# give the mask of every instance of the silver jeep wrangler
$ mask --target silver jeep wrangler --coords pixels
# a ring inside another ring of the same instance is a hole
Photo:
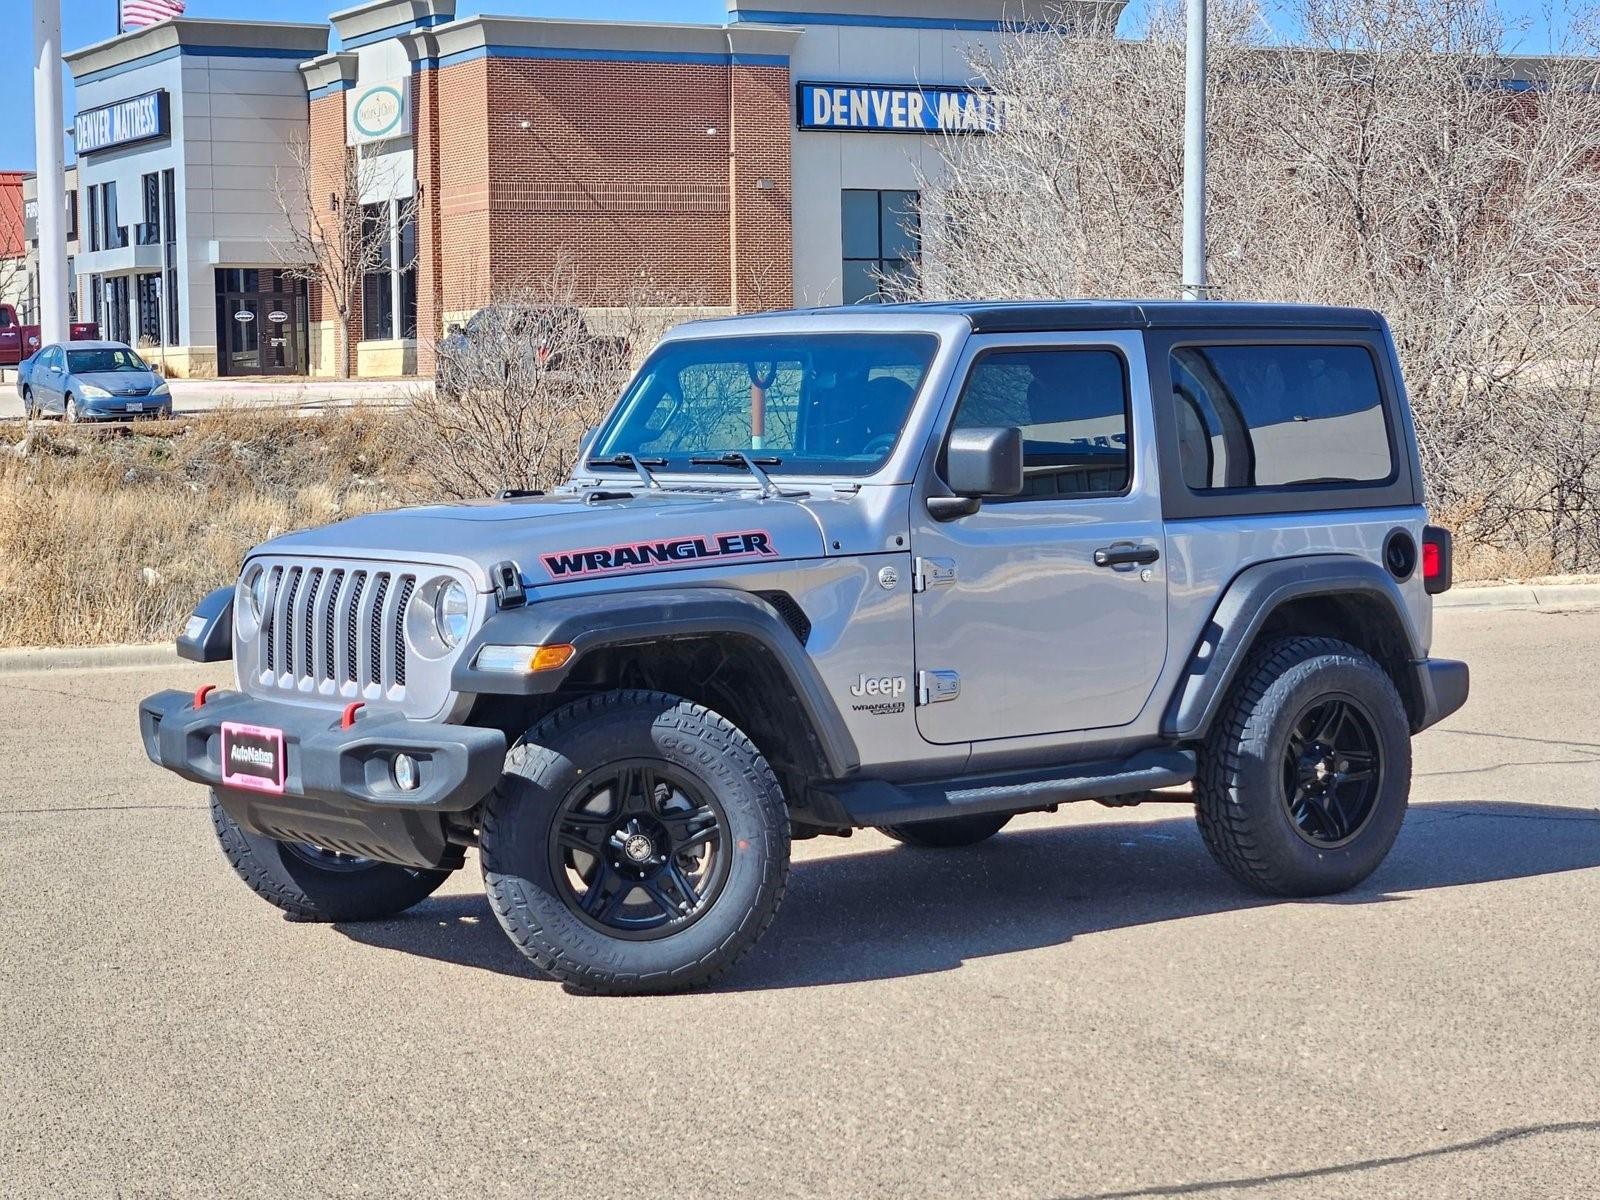
[[[1469,690],[1466,665],[1429,657],[1432,594],[1450,586],[1451,538],[1427,523],[1414,432],[1386,322],[1368,310],[1222,303],[1061,302],[917,305],[772,314],[686,325],[656,347],[557,492],[375,514],[270,541],[249,554],[237,583],[201,602],[178,645],[185,658],[235,662],[237,691],[159,692],[141,703],[141,734],[151,760],[210,789],[215,827],[228,858],[248,886],[298,920],[385,919],[422,901],[478,847],[491,906],[514,943],[540,968],[585,991],[643,993],[705,984],[745,954],[773,919],[786,884],[791,839],[875,826],[911,848],[948,849],[990,838],[1014,815],[1078,800],[1193,802],[1206,846],[1236,880],[1269,895],[1312,896],[1354,887],[1380,864],[1401,829],[1411,776],[1410,737],[1460,707]]]

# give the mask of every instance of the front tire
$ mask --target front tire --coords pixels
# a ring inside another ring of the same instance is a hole
[[[76,399],[69,393],[65,398],[64,403],[63,416],[66,423],[78,423],[82,417]]]
[[[452,873],[446,870],[423,870],[340,855],[314,847],[279,842],[244,830],[226,811],[212,792],[211,813],[218,840],[233,869],[251,890],[299,922],[357,922],[383,919],[404,912],[432,894]]]
[[[1011,820],[1011,814],[981,814],[947,818],[910,824],[880,827],[880,831],[892,839],[913,847],[935,849],[951,849],[968,847],[983,842],[1001,831]]]
[[[1410,727],[1404,705],[1390,677],[1374,660],[1353,645],[1330,638],[1294,637],[1271,642],[1246,661],[1204,743],[1196,785],[1197,817],[1204,841],[1217,862],[1241,883],[1266,895],[1313,896],[1342,892],[1362,882],[1381,864],[1399,833],[1407,807],[1411,773]]]
[[[507,935],[537,967],[581,991],[610,994],[652,994],[704,985],[728,969],[753,946],[775,915],[788,879],[790,817],[775,774],[749,737],[719,714],[679,697],[657,692],[615,691],[582,699],[541,719],[510,751],[503,780],[482,814],[480,851],[489,901]]]

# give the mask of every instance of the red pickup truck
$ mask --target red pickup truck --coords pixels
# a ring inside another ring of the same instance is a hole
[[[20,323],[15,309],[11,304],[0,303],[0,367],[15,366],[38,350],[41,344],[41,328],[36,325],[25,326]],[[93,323],[74,322],[69,325],[69,340],[95,340],[98,336],[98,327]]]

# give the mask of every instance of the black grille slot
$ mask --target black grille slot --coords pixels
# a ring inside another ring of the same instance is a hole
[[[283,607],[284,616],[280,648],[282,666],[284,673],[294,674],[294,645],[295,603],[304,570],[299,567],[293,567],[288,572],[288,577],[285,603]]]
[[[303,668],[298,674],[309,678],[315,674],[315,630],[318,594],[324,577],[323,568],[314,568],[310,571],[307,586],[307,594],[304,612],[304,627],[302,633],[304,655]]]
[[[276,661],[274,629],[274,618],[277,595],[283,573],[282,568],[273,568],[270,573],[266,595],[266,607],[262,619],[261,639],[265,649],[265,665],[269,671],[274,670]]]
[[[346,620],[346,645],[344,678],[348,681],[358,680],[358,655],[359,615],[361,608],[361,600],[367,579],[367,573],[359,570],[355,575]]]
[[[336,652],[336,632],[338,625],[338,606],[346,574],[342,568],[331,572],[328,579],[328,588],[322,615],[324,630],[323,646],[324,654],[321,678],[331,681],[336,678],[337,669]]]
[[[383,633],[383,614],[384,600],[390,584],[390,577],[388,573],[377,573],[373,599],[371,605],[371,616],[369,627],[371,644],[370,649],[370,669],[372,682],[381,687],[383,683],[382,637]]]
[[[394,683],[402,688],[406,682],[407,657],[404,630],[406,609],[415,587],[415,578],[406,577],[400,591],[394,617]]]

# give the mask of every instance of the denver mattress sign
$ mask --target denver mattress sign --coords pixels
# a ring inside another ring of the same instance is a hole
[[[116,103],[78,113],[74,124],[74,141],[79,155],[167,136],[169,131],[168,112],[168,93],[161,88]]]
[[[797,85],[798,127],[810,130],[848,130],[896,133],[988,132],[1004,127],[1007,117],[1007,98],[995,94],[961,87],[856,85],[803,82]]]

